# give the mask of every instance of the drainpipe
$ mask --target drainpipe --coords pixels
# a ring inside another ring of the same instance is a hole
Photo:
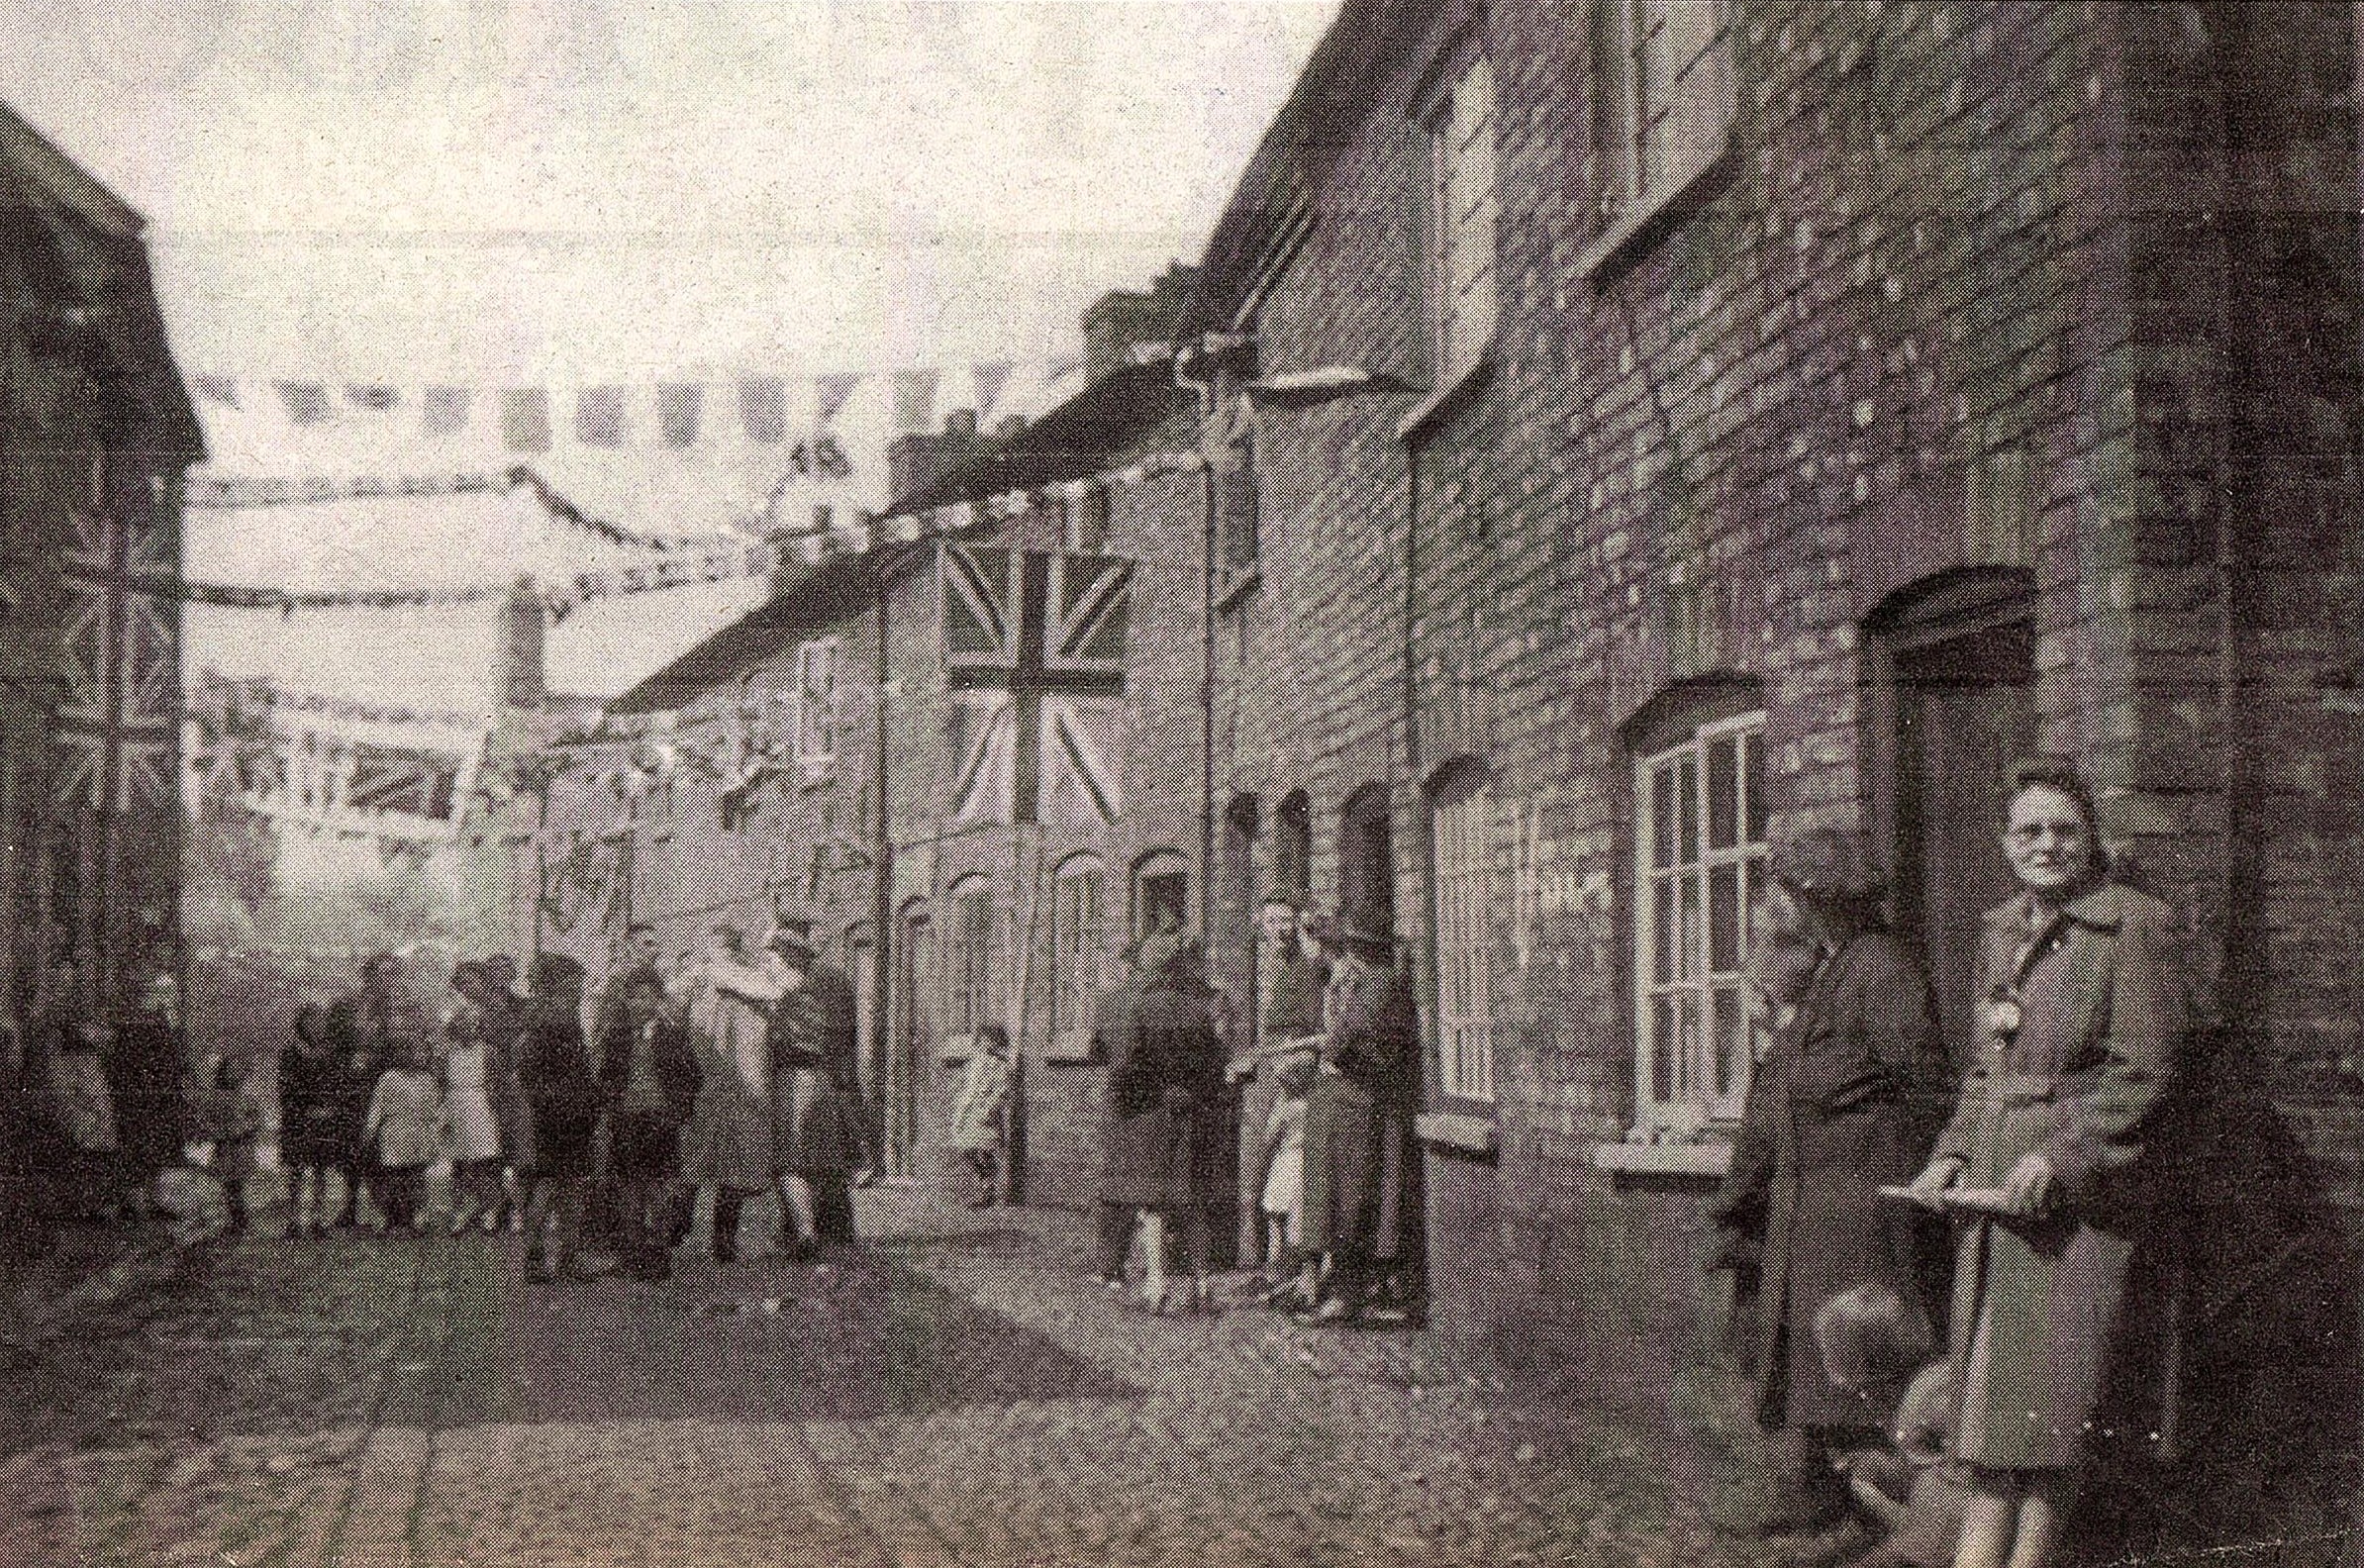
[[[1198,394],[1202,503],[1200,629],[1200,847],[1197,886],[1198,925],[1202,942],[1210,939],[1215,846],[1214,773],[1215,688],[1214,613],[1218,516],[1218,476],[1206,449],[1216,408],[1216,372],[1210,367],[1202,379],[1186,373],[1185,364],[1210,359],[1218,337],[1209,334],[1174,355],[1174,383]]]

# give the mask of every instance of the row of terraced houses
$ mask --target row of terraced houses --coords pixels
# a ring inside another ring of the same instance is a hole
[[[1119,944],[1166,920],[1206,931],[1240,1052],[1253,1048],[1254,904],[1276,888],[1395,933],[1422,1002],[1428,1310],[1448,1336],[1573,1375],[1590,1397],[1665,1412],[1714,1358],[1703,1223],[1751,1065],[1738,995],[1746,898],[1776,835],[1821,825],[1865,832],[1893,870],[1893,919],[1930,958],[1950,1038],[1966,1039],[1976,922],[2006,891],[1992,781],[2018,752],[2069,752],[2090,772],[2120,862],[2190,917],[2219,1017],[2195,1076],[2217,1171],[2195,1228],[2191,1401],[2215,1409],[2353,1410],[2351,1222],[2364,1189],[2364,528],[2359,528],[2357,35],[2351,6],[1708,0],[1345,0],[1193,267],[1094,308],[1089,388],[1026,430],[907,441],[894,505],[799,540],[773,601],[637,689],[574,741],[545,801],[542,887],[625,890],[560,933],[595,964],[627,916],[693,947],[718,917],[755,928],[777,907],[813,915],[861,984],[872,1095],[896,1165],[935,1180],[958,1062],[984,1021],[1022,1022],[1030,1197],[1089,1201],[1101,1081],[1085,1029]],[[1089,646],[1107,558],[1121,561],[1122,679]],[[977,595],[1025,625],[998,667],[971,659]]]

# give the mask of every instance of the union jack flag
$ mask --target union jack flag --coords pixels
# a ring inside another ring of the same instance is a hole
[[[155,526],[146,485],[112,485],[104,452],[91,456],[89,495],[69,509],[72,537],[62,561],[61,580],[69,602],[59,659],[64,694],[54,718],[54,790],[58,804],[121,815],[140,805],[171,804],[178,770],[178,564],[165,532]]]
[[[1086,699],[1122,693],[1133,562],[1117,557],[971,547],[945,542],[939,554],[944,657],[949,683],[962,694],[963,734],[953,791],[954,820],[986,818],[1026,824],[1040,821],[1045,801],[1071,800],[1103,822],[1113,824],[1122,813],[1118,778],[1095,735]]]

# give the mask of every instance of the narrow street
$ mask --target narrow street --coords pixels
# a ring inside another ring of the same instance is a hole
[[[167,1279],[85,1316],[15,1388],[0,1486],[0,1559],[9,1564],[646,1564],[1483,1563],[1753,1563],[1764,1556],[1713,1535],[1694,1460],[1451,1370],[1425,1334],[1316,1332],[1251,1307],[1211,1319],[1155,1320],[1116,1304],[1084,1274],[1082,1220],[1043,1210],[971,1214],[902,1192],[864,1194],[865,1247],[838,1265],[687,1261],[671,1283],[523,1287],[512,1238],[338,1238],[288,1245],[267,1231],[183,1254]]]

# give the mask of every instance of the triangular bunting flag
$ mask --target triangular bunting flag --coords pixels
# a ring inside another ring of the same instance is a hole
[[[326,389],[321,383],[279,381],[274,383],[290,423],[299,427],[307,427],[325,423],[331,415]]]
[[[551,432],[547,393],[542,388],[507,389],[502,394],[502,432],[504,444],[510,451],[539,453],[550,451]]]
[[[778,378],[742,378],[738,386],[741,428],[747,441],[756,444],[778,444],[786,439],[786,408],[784,383]]]
[[[467,422],[470,394],[467,388],[454,386],[428,386],[422,393],[422,432],[429,436],[451,434],[464,429]]]
[[[664,383],[657,386],[658,418],[663,442],[667,447],[682,448],[696,444],[702,411],[703,387],[695,383]]]
[[[1014,365],[1007,360],[975,364],[972,368],[974,407],[980,430],[988,428],[992,414],[1013,373]]]
[[[625,440],[624,393],[620,386],[600,386],[580,389],[577,394],[575,408],[575,432],[577,441],[587,445],[613,447],[622,445]]]
[[[863,379],[859,373],[841,372],[819,376],[816,381],[816,428],[826,428],[843,408]]]
[[[348,384],[345,388],[345,401],[355,409],[371,413],[386,413],[396,408],[400,400],[399,390],[393,386],[382,384]]]
[[[191,387],[200,398],[232,408],[240,406],[236,379],[226,375],[197,373],[190,377]]]

